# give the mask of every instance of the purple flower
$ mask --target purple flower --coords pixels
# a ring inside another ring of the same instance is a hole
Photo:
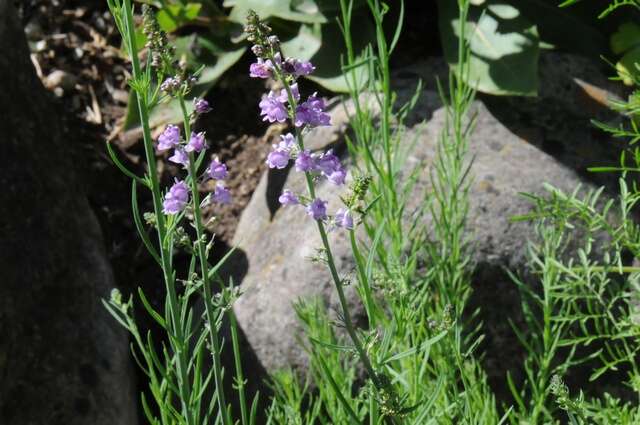
[[[189,198],[189,190],[185,182],[176,180],[175,182],[166,195],[163,204],[163,212],[166,214],[176,214],[183,210],[187,203]]]
[[[190,139],[185,148],[186,152],[199,152],[204,149],[206,145],[205,136],[205,132],[193,133],[192,131]]]
[[[223,204],[227,204],[231,202],[231,194],[228,188],[226,188],[223,182],[219,181],[216,183],[216,187],[212,196],[212,200],[219,203]]]
[[[286,167],[290,159],[289,152],[284,149],[280,149],[277,145],[273,145],[275,149],[269,153],[266,162],[270,168],[275,168],[282,169]]]
[[[260,78],[264,79],[268,78],[272,76],[273,65],[270,60],[265,61],[259,57],[257,62],[250,65],[250,77],[255,78]]]
[[[194,99],[194,109],[197,114],[204,114],[209,112],[213,109],[210,106],[209,102],[202,98],[198,98]]]
[[[264,116],[263,121],[268,121],[272,123],[276,121],[279,122],[285,122],[288,117],[287,109],[284,104],[286,101],[286,92],[285,95],[285,99],[283,100],[281,95],[277,97],[274,92],[270,91],[268,95],[263,97],[263,98],[259,104],[261,110],[260,114]]]
[[[211,162],[209,167],[207,169],[207,173],[210,178],[218,180],[223,180],[228,177],[228,173],[227,166],[218,159],[216,156]]]
[[[316,198],[308,205],[306,209],[309,216],[310,216],[315,220],[322,220],[326,219],[326,204],[328,203],[318,198]]]
[[[333,153],[332,149],[329,149],[328,151],[322,154],[317,158],[316,163],[317,169],[327,175],[341,168],[340,159]]]
[[[334,171],[331,174],[327,175],[327,179],[332,183],[339,186],[344,184],[345,183],[346,175],[346,171],[342,168],[339,169]]]
[[[278,145],[279,148],[282,149],[289,151],[294,148],[296,144],[296,140],[294,135],[292,133],[288,133],[280,136],[281,140]]]
[[[330,125],[330,116],[324,112],[325,105],[323,100],[317,97],[315,93],[309,97],[308,100],[300,104],[296,109],[296,115],[295,126],[299,127],[305,124],[313,127],[318,126],[326,126]]]
[[[279,198],[279,202],[283,205],[295,205],[299,204],[299,201],[297,197],[294,193],[289,190],[284,190],[280,196]]]
[[[300,100],[300,96],[298,84],[296,83],[295,83],[290,86],[290,90],[293,98],[294,98],[296,102]],[[285,100],[289,100],[288,99],[287,93],[285,89],[282,89],[281,94],[282,97],[283,95]]]
[[[329,150],[316,159],[316,169],[322,172],[332,184],[341,185],[345,183],[346,171],[342,166],[338,157],[330,150]]]
[[[334,217],[335,226],[345,228],[350,230],[354,228],[354,224],[352,215],[350,210],[341,208],[336,213]]]
[[[301,61],[295,58],[287,57],[282,65],[283,70],[288,74],[293,75],[297,77],[304,75],[308,75],[312,73],[315,69],[311,62],[305,61]]]
[[[157,149],[161,151],[167,150],[172,148],[176,146],[180,143],[180,130],[177,126],[170,124],[165,129],[158,139]]]
[[[303,76],[309,75],[315,71],[315,67],[311,62],[307,61],[296,61],[295,63],[294,61],[295,74],[298,76]]]
[[[174,163],[183,165],[183,166],[187,167],[189,163],[189,157],[187,153],[184,148],[180,147],[176,147],[174,153],[171,157],[168,158],[168,160]]]
[[[300,152],[297,157],[295,163],[296,170],[302,172],[314,171],[316,166],[315,163],[315,158],[311,154],[309,150],[305,150]]]

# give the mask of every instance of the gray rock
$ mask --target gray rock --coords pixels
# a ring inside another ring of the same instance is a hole
[[[305,193],[304,181],[300,173],[271,171],[264,175],[240,221],[234,242],[246,255],[242,287],[245,292],[235,306],[240,325],[262,365],[268,370],[289,366],[305,368],[306,356],[295,340],[301,329],[291,304],[301,297],[321,296],[333,309],[338,308],[331,279],[325,266],[309,261],[321,244],[316,227],[299,207],[278,208],[277,197],[283,187]],[[522,192],[540,193],[545,182],[568,191],[585,182],[565,160],[560,161],[526,138],[527,132],[502,124],[481,99],[473,104],[472,113],[476,115],[476,126],[469,145],[469,158],[473,158],[468,229],[473,245],[474,260],[480,271],[478,292],[488,294],[498,290],[496,279],[501,279],[500,284],[515,288],[502,273],[503,268],[522,269],[526,261],[526,243],[534,234],[532,225],[524,222],[514,223],[509,218],[530,211],[531,203],[518,194]],[[409,120],[404,138],[409,141],[416,137],[418,142],[408,164],[426,163],[425,171],[420,177],[416,190],[422,193],[430,190],[430,166],[435,158],[438,136],[444,124],[444,112],[434,91],[425,90]],[[308,145],[318,150],[332,143],[339,148],[347,119],[342,104],[332,110],[334,127],[314,130],[306,139]],[[348,243],[343,232],[336,231],[330,237],[341,273],[348,275],[354,268]],[[329,210],[334,211],[339,205],[341,191],[323,181],[318,188],[318,196],[329,201]],[[399,98],[408,98],[416,80],[398,82]],[[575,139],[585,134],[580,133],[562,143],[598,143],[593,139]],[[357,306],[356,296],[351,296],[350,302]],[[423,119],[427,120],[426,126],[418,123]]]
[[[3,80],[0,96],[0,217],[0,267],[2,277],[0,289],[0,423],[18,425],[137,424],[137,398],[134,391],[135,376],[132,369],[127,336],[103,308],[100,299],[108,296],[115,282],[104,249],[99,225],[89,206],[71,160],[73,135],[63,134],[56,110],[33,70],[23,30],[10,0],[0,0],[0,70]]]

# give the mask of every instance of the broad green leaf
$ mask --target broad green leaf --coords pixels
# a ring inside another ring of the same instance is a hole
[[[281,43],[282,50],[285,56],[295,57],[301,60],[309,60],[318,52],[322,45],[322,30],[320,24],[301,24],[298,32],[296,36]]]
[[[537,94],[538,84],[537,74],[539,51],[539,39],[536,26],[524,17],[519,10],[503,1],[485,1],[481,7],[471,7],[469,12],[466,38],[469,42],[471,55],[468,82],[482,92],[500,95],[519,95],[532,96]],[[459,24],[457,2],[446,0],[439,0],[439,23],[445,58],[450,65],[456,67],[458,55],[457,51],[459,32]]]
[[[326,23],[328,20],[317,5],[315,1],[309,0],[300,1],[284,0],[225,0],[224,7],[233,7],[229,15],[230,19],[236,22],[244,23],[249,10],[253,10],[263,19],[268,19],[273,17],[291,21],[306,23]]]
[[[202,5],[201,3],[189,3],[183,4],[178,3],[174,4],[168,4],[160,10],[158,12],[156,16],[158,23],[163,30],[168,33],[172,32],[184,25],[194,20],[199,15]]]
[[[635,23],[629,22],[621,25],[619,28],[611,37],[610,41],[612,53],[619,55],[624,53],[636,46],[640,45],[640,26]]]
[[[322,24],[300,24],[300,28],[296,36],[282,42],[282,50],[284,55],[298,58],[304,60],[310,60],[316,67],[316,71],[306,78],[334,92],[348,92],[348,85],[342,71],[341,57],[345,56],[344,42],[337,23]],[[353,38],[355,51],[358,52],[374,39],[375,33],[372,23],[364,13],[358,14],[360,25],[359,30],[355,33]],[[366,81],[367,66],[363,65],[357,69],[361,73],[359,81]]]

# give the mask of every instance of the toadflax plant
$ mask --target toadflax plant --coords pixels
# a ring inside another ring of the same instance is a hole
[[[133,298],[125,300],[116,289],[105,308],[131,333],[135,344],[132,348],[135,359],[149,380],[149,392],[141,394],[141,402],[147,421],[152,424],[234,424],[233,415],[223,387],[223,368],[221,362],[222,342],[218,331],[225,315],[231,326],[231,336],[235,362],[235,378],[242,424],[256,423],[257,395],[250,410],[247,405],[244,388],[245,383],[240,362],[238,337],[234,318],[230,309],[238,293],[232,288],[221,285],[214,291],[213,285],[218,282],[217,273],[225,258],[213,266],[208,262],[213,240],[206,232],[201,208],[208,204],[223,204],[231,201],[231,195],[224,182],[228,175],[227,166],[215,158],[205,166],[207,141],[205,133],[192,131],[192,124],[196,118],[212,110],[205,99],[194,99],[193,112],[188,113],[185,98],[197,80],[197,72],[192,73],[183,65],[174,60],[173,50],[159,27],[150,6],[143,5],[143,24],[146,37],[146,62],[144,69],[140,62],[131,0],[107,0],[132,63],[132,77],[129,83],[135,93],[142,128],[147,171],[141,178],[122,165],[109,143],[107,147],[113,161],[123,173],[132,179],[132,202],[134,222],[144,245],[162,270],[166,296],[163,308],[157,312],[139,288],[138,294],[144,308],[165,333],[162,341],[155,341],[150,331],[143,331],[138,327],[133,310]],[[171,100],[179,102],[183,117],[182,129],[174,125],[167,126],[155,142],[152,138],[149,123],[149,113],[157,104]],[[170,151],[169,161],[181,166],[182,171],[169,188],[162,188],[156,165],[156,152]],[[154,211],[140,215],[137,192],[141,186],[150,192]],[[179,270],[174,263],[175,254],[181,250],[191,257],[188,270]],[[201,198],[200,184],[207,180],[215,180],[215,190]],[[204,305],[204,314],[195,306]],[[155,232],[155,241],[148,235]]]
[[[372,422],[379,415],[388,424],[402,423],[402,417],[408,409],[384,367],[373,360],[370,351],[373,343],[372,336],[361,332],[354,324],[343,288],[350,280],[338,273],[327,232],[341,230],[349,233],[355,261],[358,265],[358,290],[363,296],[368,311],[373,311],[374,307],[370,277],[365,270],[364,260],[355,238],[356,226],[362,222],[367,211],[372,205],[366,203],[366,194],[372,178],[365,176],[355,177],[348,193],[341,198],[344,205],[336,211],[329,211],[327,201],[317,196],[317,183],[323,179],[338,187],[346,185],[347,171],[331,149],[324,152],[312,152],[305,147],[304,138],[311,128],[331,125],[331,118],[325,111],[325,102],[315,92],[305,98],[300,91],[297,81],[298,77],[311,74],[316,68],[309,62],[283,56],[278,37],[272,34],[271,29],[254,13],[250,11],[245,30],[248,40],[253,43],[252,50],[258,60],[250,66],[250,77],[276,80],[282,88],[268,93],[259,101],[260,114],[265,122],[290,123],[295,132],[281,136],[281,141],[274,145],[265,162],[271,168],[283,169],[293,162],[296,171],[303,173],[306,183],[306,193],[295,193],[288,189],[284,190],[278,199],[283,206],[302,209],[315,222],[322,242],[321,261],[327,265],[340,303],[340,321],[348,336],[351,346],[344,346],[339,349],[353,353],[367,376],[367,395],[374,411],[370,413]],[[362,416],[350,399],[352,395],[345,392],[336,381],[332,371],[314,349],[335,347],[330,341],[309,337],[313,345],[312,355],[322,371],[320,378],[325,386],[330,387],[346,415],[345,420],[351,423],[361,423]],[[297,309],[304,322],[304,308],[301,304]]]

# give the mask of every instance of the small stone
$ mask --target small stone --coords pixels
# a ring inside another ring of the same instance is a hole
[[[77,81],[77,77],[65,71],[59,70],[55,70],[46,76],[43,82],[46,89],[53,90],[59,88],[65,91],[70,90],[74,88]]]

